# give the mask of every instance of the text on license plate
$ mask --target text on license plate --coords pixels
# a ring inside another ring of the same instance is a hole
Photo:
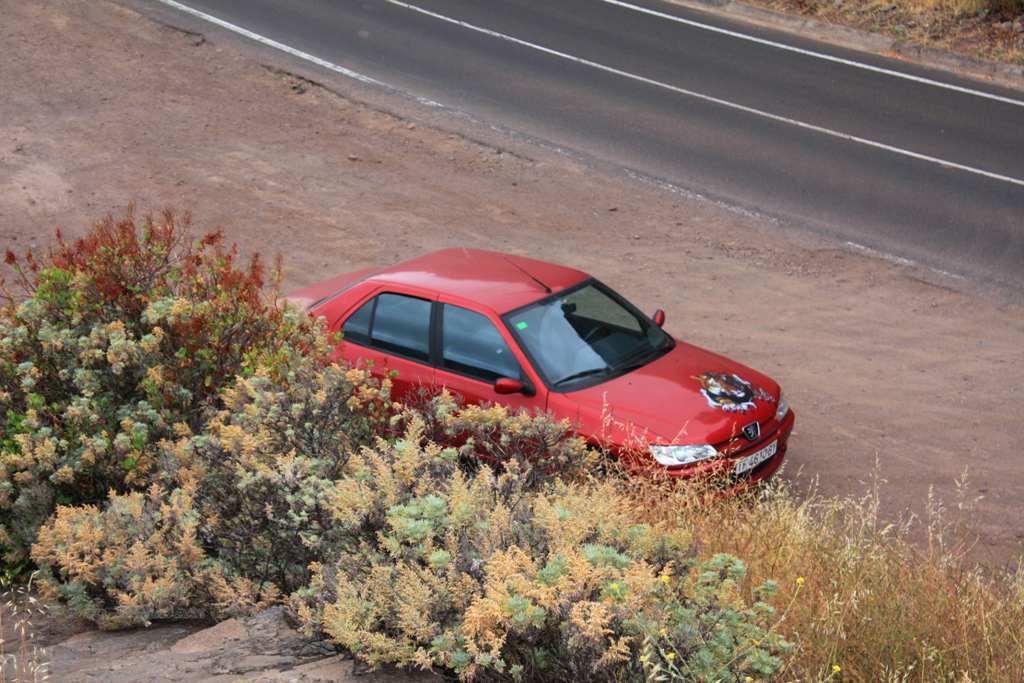
[[[778,444],[777,440],[756,452],[737,461],[734,468],[735,474],[741,474],[750,470],[774,456],[777,452]]]

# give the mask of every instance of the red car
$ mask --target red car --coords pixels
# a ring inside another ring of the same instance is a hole
[[[795,418],[775,380],[733,361],[674,338],[663,330],[664,312],[648,317],[611,289],[582,271],[532,259],[483,250],[446,249],[386,268],[348,273],[297,292],[288,298],[326,320],[330,330],[343,332],[336,356],[357,365],[371,361],[374,373],[398,372],[393,385],[397,398],[419,385],[446,387],[470,402],[495,402],[568,419],[585,438],[618,454],[641,452],[649,464],[660,463],[671,476],[688,477],[698,473],[725,473],[747,483],[771,477],[782,462]]]

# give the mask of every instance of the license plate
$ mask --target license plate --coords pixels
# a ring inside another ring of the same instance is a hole
[[[750,470],[774,456],[777,452],[778,444],[777,440],[758,451],[737,461],[734,470],[735,474],[741,474]]]

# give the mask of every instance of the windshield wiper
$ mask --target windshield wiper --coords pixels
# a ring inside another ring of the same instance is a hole
[[[617,365],[612,368],[615,373],[627,373],[640,368],[648,364],[652,359],[648,356],[641,360]]]
[[[599,368],[590,368],[564,377],[554,382],[554,386],[558,386],[567,382],[585,377],[606,373],[611,371],[611,367],[606,366]]]
[[[630,371],[636,369],[650,362],[653,358],[656,349],[642,349],[638,351],[628,354],[617,364],[610,367],[614,372]]]
[[[613,372],[620,373],[626,373],[640,368],[648,364],[661,355],[667,349],[663,348],[644,349],[637,353],[629,354],[619,363],[610,368]]]

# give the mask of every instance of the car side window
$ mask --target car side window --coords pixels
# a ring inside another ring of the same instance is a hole
[[[431,301],[399,294],[383,293],[365,303],[346,320],[341,329],[344,340],[373,347],[426,362],[429,360],[429,337],[431,310]]]
[[[419,298],[385,292],[377,297],[370,330],[370,344],[374,347],[423,361],[429,361],[429,338],[432,302]]]
[[[442,367],[486,381],[492,382],[501,377],[520,379],[522,374],[518,363],[504,339],[490,320],[483,315],[454,305],[447,304],[443,305],[442,327]]]
[[[377,299],[376,297],[367,302],[362,306],[346,320],[342,327],[342,335],[345,340],[361,344],[369,344],[370,336],[370,328],[372,320],[374,307]]]

